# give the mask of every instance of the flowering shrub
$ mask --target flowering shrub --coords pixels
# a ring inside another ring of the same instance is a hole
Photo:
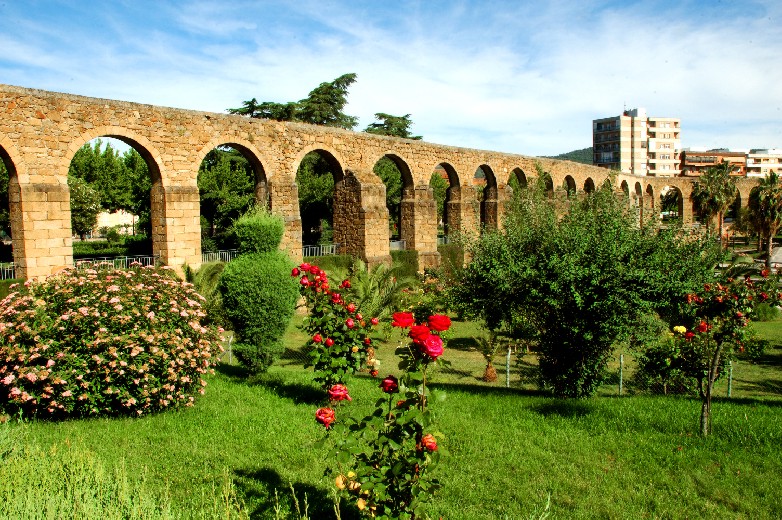
[[[347,376],[367,366],[373,375],[377,375],[378,362],[374,357],[370,335],[372,327],[378,325],[378,319],[373,317],[368,320],[362,315],[357,305],[351,298],[351,283],[346,278],[336,290],[331,288],[326,273],[316,265],[303,264],[293,269],[291,275],[299,278],[300,293],[305,298],[309,313],[303,328],[311,335],[307,345],[309,358],[306,366],[314,366],[315,378],[326,390],[336,384],[344,383]]]
[[[781,304],[778,276],[771,276],[770,271],[763,269],[759,281],[747,276],[742,280],[729,277],[717,283],[706,283],[701,292],[688,294],[686,298],[686,310],[690,320],[689,326],[678,325],[673,328],[679,353],[674,361],[689,376],[697,381],[698,392],[702,400],[701,433],[706,436],[710,433],[711,397],[714,383],[721,374],[726,359],[736,352],[742,352],[751,338],[748,327],[750,320],[754,318],[754,308],[758,303]]]
[[[22,286],[12,286],[12,291],[0,304],[0,408],[7,413],[43,417],[106,415],[140,415],[167,408],[193,405],[196,393],[203,394],[206,383],[202,377],[212,368],[214,356],[222,350],[216,330],[203,326],[202,297],[187,284],[177,280],[167,271],[150,267],[136,267],[130,270],[80,271],[69,270],[40,282],[28,281]]]
[[[420,518],[424,504],[441,485],[431,474],[444,450],[438,443],[441,434],[432,430],[434,416],[428,406],[433,393],[426,388],[426,375],[429,365],[436,363],[443,352],[443,341],[440,334],[451,326],[448,316],[432,315],[426,323],[416,323],[411,313],[395,313],[393,326],[407,329],[411,342],[400,346],[397,351],[402,360],[400,366],[405,371],[401,381],[391,375],[383,379],[378,386],[387,396],[380,400],[374,412],[360,420],[349,419],[339,426],[342,438],[338,440],[332,454],[337,462],[337,468],[328,468],[327,473],[334,476],[337,488],[355,502],[362,515],[373,518]],[[315,418],[329,429],[336,420],[332,409],[319,409]]]

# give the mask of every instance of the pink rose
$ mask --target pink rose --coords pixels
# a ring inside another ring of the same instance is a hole
[[[316,412],[315,416],[317,421],[318,422],[324,425],[326,429],[329,429],[331,424],[335,421],[335,413],[333,409],[326,407],[324,408],[319,408]]]
[[[432,434],[425,434],[421,440],[421,444],[422,448],[432,452],[437,450],[438,446],[437,447],[437,442],[435,438]]]
[[[422,351],[431,358],[435,359],[443,354],[443,344],[442,340],[439,336],[435,335],[430,335],[423,343],[422,347]]]
[[[335,384],[328,391],[330,401],[340,401],[344,400],[353,401],[349,394],[346,386],[342,384]]]

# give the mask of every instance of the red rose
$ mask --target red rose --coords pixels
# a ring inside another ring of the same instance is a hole
[[[433,452],[437,450],[438,446],[437,447],[437,442],[435,438],[432,434],[425,434],[421,440],[421,445],[423,448]]]
[[[408,335],[415,343],[422,344],[431,334],[430,329],[425,325],[415,325],[411,327]]]
[[[299,268],[296,268],[296,267],[292,269],[291,274],[294,278],[295,277],[299,276],[300,272]]]
[[[325,340],[325,344],[328,348],[329,347],[333,346],[334,342],[332,338],[328,338]]]
[[[356,311],[356,307],[355,303],[352,303],[352,302],[348,304],[346,308],[347,309],[349,313],[353,313]]]
[[[763,278],[767,278],[769,275],[771,270],[763,268],[760,273]]]
[[[443,351],[443,344],[442,340],[439,336],[435,335],[431,335],[423,342],[422,349],[425,354],[434,359],[435,359],[442,355]]]
[[[363,321],[363,317],[361,313],[357,313],[356,316],[357,319],[363,322]],[[363,323],[362,322],[362,327],[363,325]]]
[[[309,271],[311,273],[315,275],[321,274],[320,273],[320,269],[315,265],[311,265]]]
[[[328,391],[330,401],[340,401],[345,400],[352,401],[352,399],[349,395],[348,390],[346,386],[342,384],[335,384]]]
[[[319,408],[316,412],[315,416],[317,421],[322,424],[329,430],[331,424],[335,421],[335,413],[333,409],[327,407],[325,408]]]
[[[321,343],[322,341],[322,336],[318,333],[316,333],[312,338],[315,343]]]
[[[371,345],[371,339],[369,337],[365,337],[364,340],[364,344],[368,346]]]
[[[709,326],[705,321],[702,321],[697,325],[696,330],[700,333],[704,333],[708,331],[710,327]]]
[[[349,329],[351,329],[355,327],[355,323],[353,319],[352,318],[348,318],[345,323]]]
[[[377,377],[378,373],[379,373],[378,370],[374,369],[370,371],[370,375],[373,377]]]
[[[396,393],[398,390],[398,380],[394,375],[389,375],[381,381],[380,386],[381,390],[386,393]]]
[[[299,266],[302,271],[309,271],[310,267],[311,267],[309,263],[303,263]]]
[[[451,319],[447,316],[438,314],[429,317],[428,322],[429,326],[432,330],[439,331],[446,331],[450,328],[451,324]]]
[[[393,319],[392,326],[402,328],[407,328],[414,324],[414,319],[411,313],[398,312],[393,314]]]
[[[695,336],[695,334],[691,331],[687,331],[684,336],[687,341],[691,341]]]
[[[379,323],[379,319],[376,317],[372,317],[374,318],[371,318],[370,322],[373,326],[377,326]]]
[[[302,276],[300,280],[300,284],[303,286],[307,286],[309,285],[309,281],[307,277],[308,276]]]
[[[345,288],[350,288],[351,286],[350,280],[346,279],[344,280],[343,280],[340,286],[340,287]]]
[[[762,292],[761,294],[760,292],[761,301],[766,301],[768,298],[768,294],[766,292]]]

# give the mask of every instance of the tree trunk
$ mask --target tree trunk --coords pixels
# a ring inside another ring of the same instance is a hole
[[[724,230],[724,221],[723,212],[719,211],[717,215],[718,221],[718,227],[719,237],[721,249],[725,249],[727,245],[724,240],[723,234]]]
[[[766,245],[766,254],[767,252],[765,263],[765,267],[770,270],[771,268],[771,262],[773,251],[773,234],[768,239]]]
[[[700,426],[702,436],[709,436],[711,429],[710,425],[711,405],[711,400],[714,383],[717,377],[721,354],[722,344],[717,344],[709,369],[705,391],[702,395],[702,406]]]
[[[481,380],[488,382],[496,382],[498,378],[497,372],[495,368],[491,362],[488,362]]]

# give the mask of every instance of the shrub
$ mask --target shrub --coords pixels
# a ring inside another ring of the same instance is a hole
[[[243,254],[252,253],[265,253],[277,250],[284,232],[284,222],[281,216],[271,214],[264,206],[255,206],[235,221],[233,228],[237,239],[239,252]]]
[[[756,305],[755,309],[755,313],[757,321],[766,322],[775,320],[780,314],[779,308],[768,304],[767,302],[763,302]]]
[[[416,277],[419,271],[418,254],[416,250],[403,250],[399,251],[390,251],[394,266],[398,269],[399,275],[405,277]]]
[[[223,311],[222,298],[219,288],[220,277],[225,267],[226,263],[222,262],[212,262],[203,264],[196,272],[186,268],[186,272],[189,282],[193,283],[195,290],[205,298],[203,306],[207,314],[207,319],[209,323],[216,325],[225,327],[229,323]]]
[[[28,281],[13,290],[0,304],[0,407],[10,414],[44,417],[107,415],[139,415],[171,407],[194,405],[195,393],[202,393],[206,383],[201,377],[210,370],[214,357],[221,349],[216,331],[203,326],[202,298],[189,285],[176,280],[169,271],[147,267],[127,270],[87,270],[80,272],[69,270],[40,282]]]
[[[322,269],[327,272],[338,271],[347,273],[353,264],[355,260],[351,255],[328,255],[326,256],[320,256],[304,257],[304,262],[314,265],[318,265]]]
[[[233,348],[238,360],[255,374],[266,371],[284,349],[281,339],[294,312],[298,294],[297,281],[289,276],[294,264],[285,253],[278,251],[241,255],[226,265],[220,278],[219,289],[222,296],[222,305],[225,316],[232,324],[237,340]]]

